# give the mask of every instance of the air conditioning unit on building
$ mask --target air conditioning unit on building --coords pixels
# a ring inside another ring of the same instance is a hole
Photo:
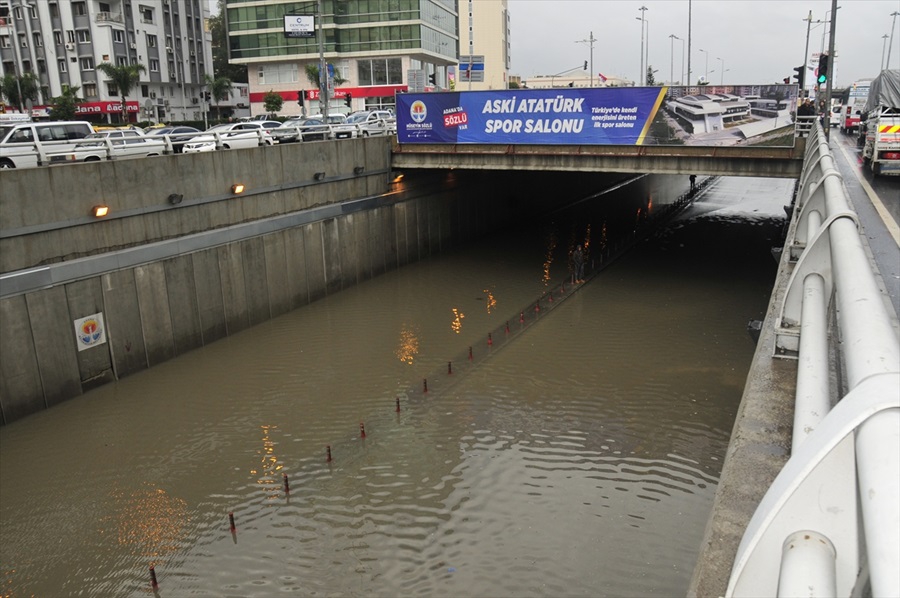
[[[75,44],[73,43],[66,43],[65,46],[66,50],[70,51],[74,51],[75,49]]]
[[[156,92],[150,92],[149,97],[152,99],[156,99],[157,95]]]
[[[130,48],[136,51],[137,47],[136,43],[131,42],[133,43],[130,44]]]
[[[173,51],[172,47],[170,46],[166,46],[166,52],[168,53],[172,53]]]
[[[195,56],[195,51],[193,50],[190,51],[190,56]]]

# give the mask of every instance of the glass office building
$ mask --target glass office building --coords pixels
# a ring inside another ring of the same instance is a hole
[[[321,4],[322,20],[316,19],[316,27],[322,26],[324,61],[331,66],[339,82],[331,94],[329,112],[394,107],[394,93],[408,90],[410,70],[423,71],[429,84],[433,74],[436,87],[446,88],[447,68],[457,62],[459,40],[457,2],[453,0],[328,0],[300,2],[293,0],[270,0],[264,4],[249,0],[227,0],[226,9],[230,62],[247,65],[251,101],[255,113],[262,112],[263,97],[270,91],[280,94],[285,101],[283,114],[314,113],[319,111],[317,86],[307,74],[307,65],[318,66],[320,51],[318,37],[299,38],[287,37],[284,32],[284,16],[289,15],[316,15]]]

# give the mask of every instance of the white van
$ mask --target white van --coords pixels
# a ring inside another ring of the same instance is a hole
[[[65,154],[71,152],[79,141],[94,132],[90,123],[85,121],[58,121],[56,122],[25,122],[0,124],[0,169],[25,168],[69,160]]]

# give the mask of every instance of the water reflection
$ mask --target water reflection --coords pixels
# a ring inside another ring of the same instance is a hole
[[[409,326],[405,325],[401,329],[399,335],[399,342],[395,354],[400,361],[408,365],[412,365],[419,350],[419,341],[418,336]]]
[[[462,321],[465,317],[465,314],[460,311],[455,307],[450,309],[453,315],[451,319],[451,329],[454,333],[459,334],[462,329]]]

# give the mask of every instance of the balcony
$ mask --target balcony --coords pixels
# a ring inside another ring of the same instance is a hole
[[[95,17],[95,22],[101,25],[107,23],[116,23],[120,24],[124,23],[124,19],[122,13],[104,12],[98,12]]]

